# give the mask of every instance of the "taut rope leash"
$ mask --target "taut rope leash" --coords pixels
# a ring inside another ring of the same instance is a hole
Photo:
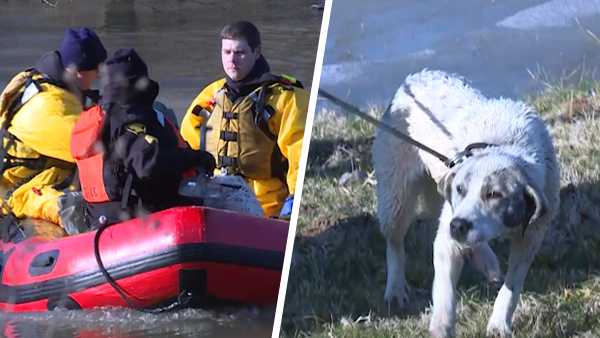
[[[388,132],[406,142],[434,156],[444,163],[449,169],[462,162],[467,158],[473,155],[471,150],[478,149],[482,149],[491,146],[495,146],[494,144],[482,143],[484,142],[469,144],[464,151],[458,152],[455,157],[449,158],[422,143],[415,140],[407,135],[392,127],[363,112],[356,107],[344,101],[321,89],[319,89],[318,94],[349,112],[358,116],[370,123],[383,130]],[[416,99],[412,93],[408,93],[416,102]]]
[[[438,152],[415,140],[396,129],[363,112],[356,107],[344,101],[321,89],[319,89],[319,95],[329,100],[335,104],[356,115],[379,128],[386,131],[408,143],[417,147],[429,153],[437,158],[448,165],[449,158]]]

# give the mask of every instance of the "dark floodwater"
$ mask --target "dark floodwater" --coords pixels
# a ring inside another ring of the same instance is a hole
[[[307,87],[311,86],[322,12],[311,8],[312,1],[302,0],[193,1],[125,0],[84,1],[80,0],[46,0],[57,4],[55,8],[43,4],[42,0],[0,0],[0,85],[2,89],[12,75],[23,69],[32,66],[43,52],[57,49],[66,26],[89,26],[95,28],[109,52],[121,47],[134,47],[149,65],[150,76],[161,84],[159,99],[173,108],[179,117],[204,85],[222,76],[218,34],[224,23],[241,19],[253,21],[261,31],[263,42],[263,53],[269,61],[274,72],[283,72],[299,78]],[[118,309],[87,311],[57,311],[45,314],[12,315],[0,314],[0,336],[15,337],[216,337],[266,337],[271,335],[274,309],[245,307],[222,310],[188,310],[159,315],[142,314],[134,311]]]
[[[322,11],[311,9],[312,0],[247,0],[243,1],[227,0],[175,0],[171,1],[151,0],[0,0],[0,84],[2,88],[14,73],[34,64],[42,53],[56,49],[61,41],[65,27],[86,25],[95,28],[109,52],[122,47],[134,47],[148,64],[151,77],[160,83],[161,89],[159,99],[170,105],[180,116],[203,86],[222,76],[219,33],[225,23],[242,19],[250,20],[258,26],[263,40],[263,51],[274,72],[293,75],[309,87],[312,81],[322,15]],[[46,5],[41,1],[57,3],[56,9]]]
[[[58,310],[41,314],[0,315],[0,337],[15,338],[71,337],[86,338],[194,337],[270,337],[273,317],[271,311],[248,308],[244,309],[236,308],[228,311],[222,310],[218,312],[206,310],[189,309],[158,315],[144,314],[128,309],[101,309],[85,311],[76,311]]]

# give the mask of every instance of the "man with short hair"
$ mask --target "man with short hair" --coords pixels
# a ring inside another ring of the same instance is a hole
[[[90,91],[91,84],[98,76],[98,67],[107,57],[106,50],[95,32],[86,27],[67,29],[59,49],[42,56],[35,67],[20,73],[12,79],[0,97],[0,116],[2,116],[2,127],[0,131],[3,141],[0,148],[0,174],[2,178],[2,185],[12,192],[3,205],[3,214],[8,215],[13,214],[18,218],[29,217],[42,219],[61,225],[58,201],[63,194],[61,185],[67,186],[75,171],[75,166],[70,149],[71,131],[81,112],[85,107],[97,101],[98,97],[97,91]]]
[[[202,90],[189,107],[181,125],[181,134],[193,149],[205,149],[214,155],[217,161],[217,168],[221,173],[243,176],[253,190],[267,217],[278,216],[288,219],[291,213],[305,126],[309,95],[297,80],[288,76],[271,74],[268,62],[261,53],[261,43],[259,31],[251,22],[240,21],[224,27],[221,33],[221,56],[225,77],[212,83]]]

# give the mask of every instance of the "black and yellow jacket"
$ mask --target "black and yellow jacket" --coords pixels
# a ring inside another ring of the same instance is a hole
[[[212,83],[202,90],[189,107],[181,123],[181,134],[193,149],[205,149],[217,159],[217,170],[224,169],[230,173],[243,175],[253,189],[267,216],[277,216],[286,197],[294,194],[297,179],[308,106],[309,94],[292,78],[272,75],[265,60],[261,56],[248,78],[253,78],[240,86],[229,79],[221,79]]]
[[[149,79],[146,88],[137,91],[135,96],[121,94],[128,91],[118,88],[113,89],[110,85],[105,86],[102,101],[102,109],[106,112],[101,131],[100,140],[104,150],[102,170],[100,179],[107,197],[104,201],[86,201],[88,223],[94,227],[104,223],[110,224],[136,216],[138,206],[149,212],[159,211],[180,204],[178,193],[179,182],[184,171],[203,165],[203,160],[200,153],[189,148],[179,136],[177,129],[167,117],[152,107],[159,90],[157,83]],[[89,183],[84,181],[88,173],[80,166],[80,177],[82,188]],[[129,188],[127,182],[129,176],[131,180]],[[126,190],[131,189],[131,194]]]

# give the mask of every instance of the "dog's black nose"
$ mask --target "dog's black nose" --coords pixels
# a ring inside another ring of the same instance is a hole
[[[469,221],[465,219],[461,218],[454,218],[450,223],[450,227],[451,235],[454,239],[459,240],[463,240],[466,236],[468,232],[472,227],[472,223]]]

